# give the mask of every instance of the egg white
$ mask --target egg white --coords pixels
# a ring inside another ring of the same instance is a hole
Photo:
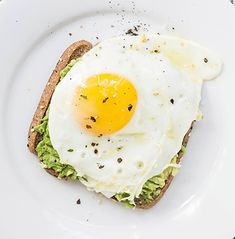
[[[168,166],[171,160],[181,148],[183,138],[193,121],[197,119],[203,80],[213,79],[221,71],[221,61],[217,56],[195,43],[175,37],[152,35],[144,36],[122,36],[106,40],[97,45],[80,59],[56,88],[51,101],[49,115],[49,132],[52,144],[57,151],[62,163],[69,164],[75,168],[79,176],[85,176],[87,180],[80,180],[91,190],[100,192],[109,197],[121,192],[129,192],[131,201],[140,194],[143,184],[151,177],[160,173]],[[85,133],[78,125],[73,116],[71,108],[75,89],[78,85],[84,85],[87,78],[100,73],[111,73],[125,76],[135,86],[138,96],[138,102],[133,117],[125,127],[112,135],[99,137]],[[98,143],[98,146],[92,147],[91,142]],[[122,163],[117,162],[117,158],[122,158]],[[98,154],[94,153],[94,149],[98,149]],[[73,148],[73,153],[67,150]],[[105,166],[100,169],[100,165]]]

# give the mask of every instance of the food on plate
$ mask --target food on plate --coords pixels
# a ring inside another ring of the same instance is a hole
[[[149,34],[137,36],[121,36],[105,40],[93,47],[89,42],[81,41],[73,44],[64,52],[50,78],[43,93],[29,130],[29,149],[39,157],[42,165],[48,172],[57,177],[78,180],[85,185],[88,189],[125,203],[129,207],[149,208],[154,205],[163,195],[178,170],[194,122],[202,118],[202,114],[199,108],[203,81],[213,79],[221,72],[221,60],[214,54],[207,49],[193,42],[178,37]]]

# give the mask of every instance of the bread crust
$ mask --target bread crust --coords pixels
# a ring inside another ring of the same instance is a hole
[[[56,86],[60,80],[60,72],[68,65],[71,60],[76,59],[80,57],[87,52],[92,48],[92,44],[90,42],[83,40],[74,43],[67,48],[61,56],[47,83],[42,94],[38,105],[29,128],[28,135],[28,142],[27,146],[32,153],[36,154],[36,147],[39,142],[41,138],[40,134],[33,129],[40,124],[49,106],[51,98],[54,92]],[[161,190],[160,194],[151,202],[146,202],[138,198],[135,199],[135,203],[137,208],[148,209],[155,205],[163,196],[170,185],[173,179],[173,175],[169,175],[166,181],[165,185]],[[182,144],[186,147],[191,133],[194,121],[185,136]],[[53,176],[58,177],[58,173],[52,169],[47,169],[45,170]],[[177,158],[177,164],[179,164],[182,159],[183,153],[184,152],[180,151]]]
[[[76,59],[81,56],[92,48],[92,44],[91,43],[84,40],[81,40],[76,42],[72,44],[64,51],[59,60],[48,81],[41,96],[39,103],[35,112],[31,123],[30,126],[28,134],[28,143],[27,145],[29,149],[32,153],[36,154],[36,147],[38,143],[40,140],[40,134],[35,131],[34,128],[40,124],[45,114],[50,103],[51,98],[54,92],[56,85],[59,83],[60,79],[60,72],[68,65],[71,60]],[[55,176],[57,176],[57,173],[52,170],[46,170],[50,173]]]

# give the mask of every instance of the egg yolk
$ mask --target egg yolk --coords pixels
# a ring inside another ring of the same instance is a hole
[[[128,124],[128,123],[132,117],[136,107],[137,99],[137,93],[135,88],[131,82],[126,78],[122,76],[114,74],[104,73],[89,77],[86,81],[84,85],[76,87],[76,90],[73,103],[74,103],[74,111],[76,119],[82,129],[85,131],[95,135],[108,135],[113,133],[119,130]]]

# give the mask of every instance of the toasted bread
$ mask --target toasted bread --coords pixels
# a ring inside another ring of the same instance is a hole
[[[29,150],[33,153],[37,153],[36,152],[35,150],[37,145],[40,138],[40,134],[35,131],[34,132],[34,128],[40,124],[42,119],[44,116],[50,103],[50,101],[56,86],[59,83],[60,79],[60,72],[68,65],[71,60],[76,59],[80,57],[92,48],[92,44],[86,41],[82,40],[74,43],[67,48],[62,55],[59,60],[48,81],[46,87],[45,87],[40,100],[37,108],[34,115],[29,129],[28,136],[28,146]],[[50,171],[50,173],[54,175],[54,173]]]
[[[28,136],[28,142],[27,146],[32,153],[36,154],[36,149],[37,145],[40,141],[41,137],[40,134],[33,129],[40,124],[49,106],[50,102],[52,96],[56,86],[60,80],[60,72],[68,65],[71,60],[76,59],[80,57],[87,52],[92,48],[92,44],[86,41],[82,40],[74,43],[67,48],[62,55],[59,60],[49,79],[43,92],[40,100],[34,115],[29,129]],[[168,188],[173,179],[173,175],[169,175],[168,179],[166,181],[165,186],[161,190],[160,194],[152,201],[150,203],[137,197],[135,200],[136,207],[140,208],[145,209],[149,208],[153,206],[161,199],[165,192]],[[186,146],[192,129],[193,123],[185,136],[183,140],[183,145]],[[46,169],[48,173],[56,177],[58,176],[58,173],[52,169]],[[183,154],[181,151],[178,154],[177,163],[181,163],[180,162],[182,158]]]

